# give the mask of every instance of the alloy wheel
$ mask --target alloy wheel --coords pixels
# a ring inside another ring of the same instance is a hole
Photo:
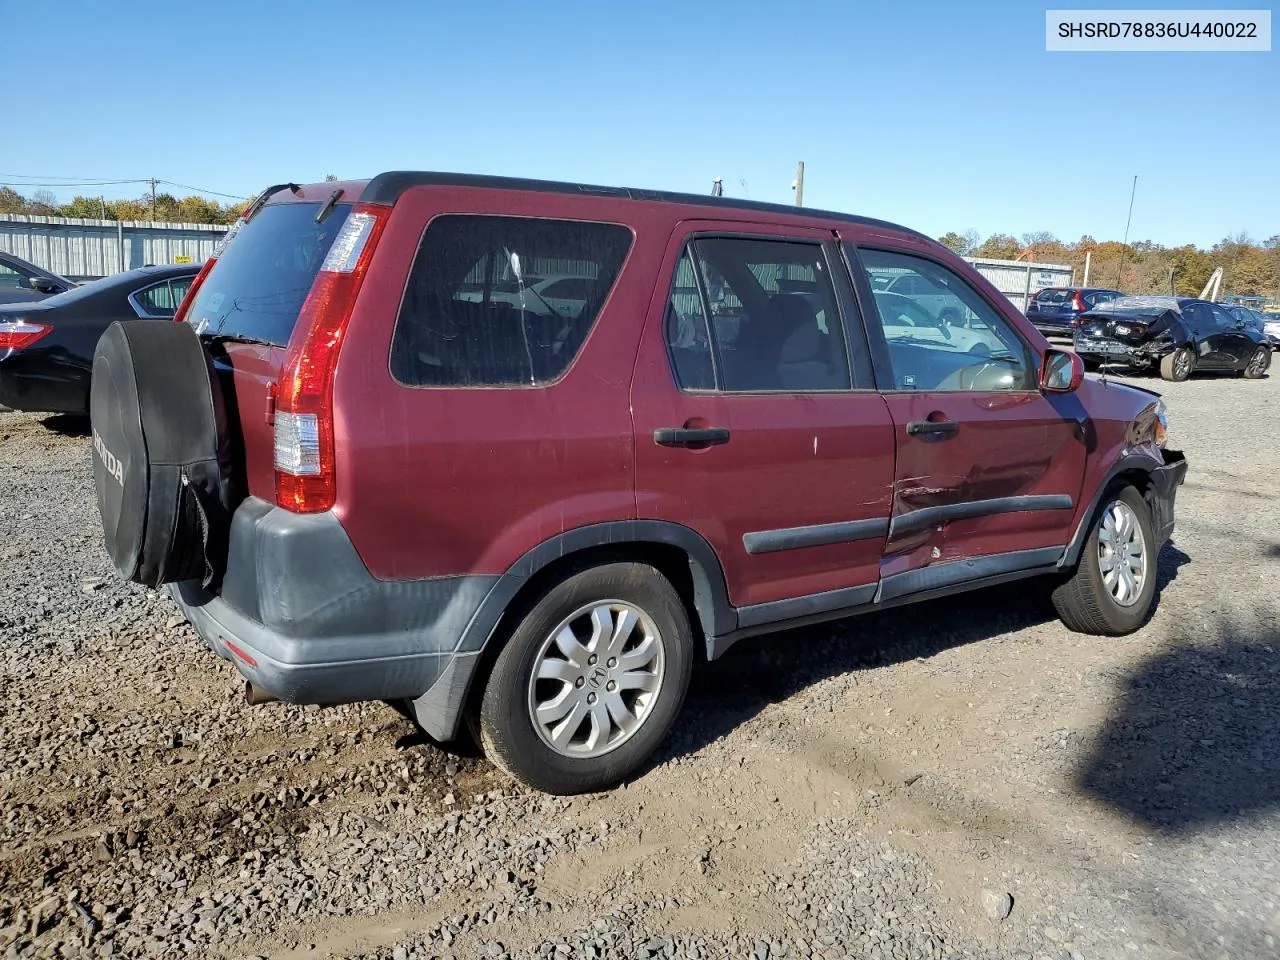
[[[1117,498],[1108,505],[1103,513],[1098,532],[1098,562],[1103,581],[1113,600],[1122,607],[1133,606],[1142,594],[1148,566],[1146,541],[1136,514],[1129,504]]]
[[[634,605],[618,600],[601,600],[583,606],[563,620],[544,640],[536,657],[528,689],[528,709],[534,728],[545,744],[564,756],[589,759],[601,756],[618,748],[636,733],[650,715],[663,687],[665,658],[661,636],[652,618]]]

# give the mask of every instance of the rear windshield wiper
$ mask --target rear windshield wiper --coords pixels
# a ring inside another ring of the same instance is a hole
[[[200,339],[205,342],[212,343],[224,343],[229,342],[251,344],[279,347],[283,345],[268,340],[251,336],[246,334],[232,332],[200,334]]]
[[[323,223],[333,210],[342,196],[344,191],[339,189],[334,191],[316,215],[314,220],[318,224]]]

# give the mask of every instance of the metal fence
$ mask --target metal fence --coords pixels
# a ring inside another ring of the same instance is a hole
[[[0,213],[0,249],[60,275],[76,280],[94,279],[148,264],[201,263],[213,253],[216,243],[228,229],[226,225],[60,218]]]
[[[1025,312],[1031,295],[1043,288],[1059,286],[1073,286],[1075,271],[1070,265],[1035,263],[984,258],[966,257],[967,261],[1017,307]]]

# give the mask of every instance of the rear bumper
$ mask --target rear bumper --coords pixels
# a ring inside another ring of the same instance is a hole
[[[468,625],[497,577],[472,575],[397,582],[376,580],[364,565],[334,514],[296,515],[251,497],[237,509],[232,523],[226,575],[217,595],[192,582],[171,585],[169,590],[202,639],[256,685],[280,699],[294,703],[325,704],[421,697],[443,677],[450,688],[461,664],[474,662],[474,651],[462,648]]]
[[[1149,366],[1171,348],[1160,350],[1153,350],[1150,344],[1135,347],[1118,340],[1106,338],[1084,338],[1077,335],[1073,339],[1073,351],[1082,357],[1101,362],[1123,363],[1138,366]]]
[[[1152,483],[1149,495],[1152,512],[1152,522],[1157,542],[1157,549],[1170,539],[1174,531],[1175,521],[1175,502],[1178,487],[1183,483],[1187,470],[1187,463],[1183,454],[1179,451],[1163,450],[1164,465],[1151,470]]]
[[[1070,337],[1074,332],[1075,328],[1069,319],[1059,320],[1051,320],[1035,318],[1029,318],[1033,326],[1043,334],[1064,337]]]
[[[6,358],[0,351],[0,406],[22,411],[85,414],[88,410],[87,377],[82,381],[73,376],[51,376],[34,370],[20,357],[12,355]]]

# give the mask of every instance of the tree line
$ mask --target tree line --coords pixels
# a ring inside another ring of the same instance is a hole
[[[0,213],[94,219],[183,223],[231,224],[253,200],[251,196],[239,202],[221,203],[196,194],[180,198],[168,193],[157,193],[153,199],[150,192],[137,199],[107,200],[101,197],[75,196],[70,202],[60,203],[50,190],[40,190],[26,197],[6,185],[0,188]],[[324,176],[327,182],[337,181],[337,176],[331,173]]]
[[[27,197],[8,187],[0,187],[0,213],[113,220],[230,224],[245,208],[252,198],[236,203],[222,203],[197,195],[179,198],[167,193],[156,193],[153,207],[150,193],[138,199],[114,200],[76,195],[70,202],[60,203],[49,190],[38,191]]]
[[[983,239],[973,229],[963,234],[950,231],[937,239],[944,245],[962,256],[1070,265],[1075,268],[1076,284],[1083,284],[1086,255],[1090,254],[1089,286],[1118,289],[1130,294],[1175,294],[1181,296],[1199,296],[1216,267],[1224,270],[1220,295],[1264,296],[1280,302],[1280,233],[1258,244],[1245,233],[1227,237],[1207,250],[1189,244],[1170,248],[1146,240],[1127,244],[1114,241],[1098,241],[1088,235],[1066,244],[1049,232],[1041,231],[1023,234],[1021,239],[1000,232]]]

